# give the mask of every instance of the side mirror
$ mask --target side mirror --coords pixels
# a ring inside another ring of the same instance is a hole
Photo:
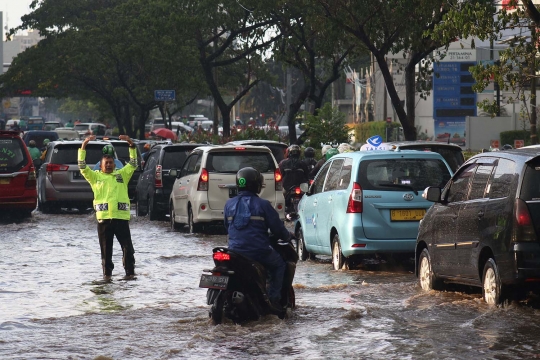
[[[422,195],[423,198],[429,201],[439,203],[441,202],[441,189],[438,187],[427,187],[424,191]]]
[[[169,176],[177,178],[179,174],[178,175],[178,170],[176,169],[171,169],[169,172]]]
[[[303,193],[307,193],[309,189],[309,185],[306,183],[301,183],[300,185],[300,189]]]

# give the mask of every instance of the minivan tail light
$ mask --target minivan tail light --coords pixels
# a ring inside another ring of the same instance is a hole
[[[69,167],[68,165],[54,164],[49,163],[46,167],[46,171],[49,173],[51,172],[62,171],[66,171],[70,168]]]
[[[204,167],[201,171],[201,176],[200,174],[197,190],[200,191],[206,191],[208,190],[208,186],[209,176],[208,172]]]
[[[275,169],[274,174],[275,186],[275,190],[278,191],[282,191],[283,189],[282,179],[282,175],[279,169]]]
[[[527,242],[536,241],[536,234],[531,216],[525,201],[521,199],[516,199],[514,206],[514,217],[513,242]]]
[[[346,213],[363,213],[362,192],[361,186],[358,183],[354,182],[348,203]]]
[[[157,165],[156,167],[155,176],[155,188],[161,188],[163,187],[162,174],[162,167],[161,165]]]

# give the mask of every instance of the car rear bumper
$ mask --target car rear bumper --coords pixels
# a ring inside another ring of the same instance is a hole
[[[540,243],[518,243],[513,245],[513,249],[515,262],[515,275],[513,282],[521,283],[524,282],[540,282]]]
[[[416,238],[402,239],[366,239],[364,233],[362,226],[350,226],[350,225],[344,229],[344,232],[340,232],[340,241],[343,255],[347,257],[349,256],[356,255],[380,253],[414,253],[416,245]]]
[[[26,191],[22,196],[10,197],[0,197],[0,209],[4,210],[15,209],[19,209],[32,210],[36,208],[37,204],[37,193],[34,189],[34,191]]]

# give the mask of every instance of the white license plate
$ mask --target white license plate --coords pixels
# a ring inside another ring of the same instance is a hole
[[[227,286],[229,278],[228,276],[224,276],[210,275],[203,274],[201,277],[199,287],[204,288],[209,288],[218,289],[222,290],[227,288]]]

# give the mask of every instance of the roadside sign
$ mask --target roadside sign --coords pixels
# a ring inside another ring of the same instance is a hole
[[[524,140],[514,140],[514,148],[519,148],[524,147]]]
[[[500,145],[500,143],[498,139],[496,140],[491,140],[490,142],[490,146],[493,150],[495,148],[499,149]]]
[[[156,90],[155,89],[154,94],[155,101],[175,101],[175,90]]]

